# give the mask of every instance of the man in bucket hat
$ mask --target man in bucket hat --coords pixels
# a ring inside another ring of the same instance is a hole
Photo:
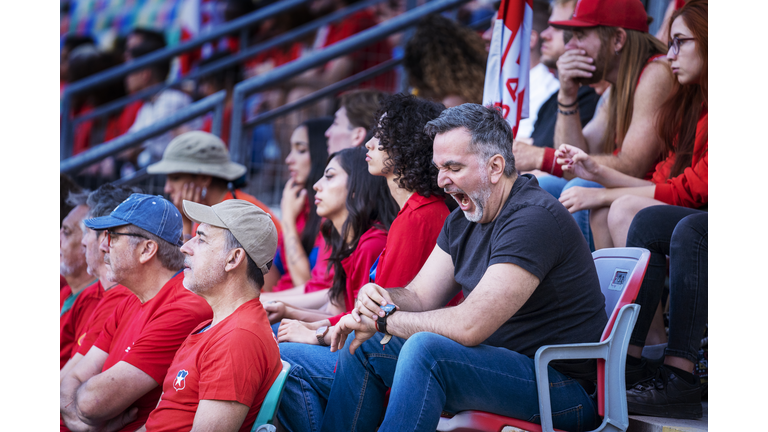
[[[518,170],[537,169],[556,175],[538,179],[543,189],[550,191],[560,191],[559,198],[574,215],[592,249],[594,245],[590,228],[590,217],[608,217],[599,215],[600,211],[581,211],[580,203],[588,199],[587,194],[602,193],[594,188],[603,188],[599,184],[581,179],[565,179],[555,157],[555,150],[565,143],[575,146],[594,156],[596,162],[637,178],[650,178],[663,146],[655,128],[655,115],[672,90],[674,79],[665,57],[667,48],[648,32],[648,18],[640,0],[579,0],[576,5],[572,19],[549,22],[551,26],[564,30],[565,52],[557,62],[560,87],[557,98],[558,110],[553,148],[546,149],[517,146],[514,151]],[[583,129],[578,113],[577,99],[579,86],[596,83],[602,80],[611,82],[610,98]]]
[[[180,135],[171,141],[163,154],[162,160],[149,166],[146,170],[151,174],[167,174],[164,191],[180,212],[182,208],[182,201],[187,200],[210,206],[231,199],[241,199],[254,204],[270,215],[279,233],[281,228],[278,220],[268,207],[254,197],[235,188],[233,183],[248,173],[246,167],[230,160],[229,153],[223,141],[211,133],[199,131],[192,131]],[[195,226],[186,216],[183,216],[183,232],[185,241],[194,236]]]
[[[194,238],[186,242],[181,250],[184,254],[184,287],[208,301],[213,310],[213,319],[200,323],[178,350],[163,383],[163,395],[156,409],[150,415],[145,428],[150,431],[201,430],[215,424],[218,430],[249,430],[269,389],[281,370],[281,364],[278,347],[259,297],[261,288],[277,248],[277,232],[268,215],[253,204],[240,200],[229,200],[210,207],[185,200],[182,209],[189,218],[199,224]]]
[[[103,427],[110,430],[134,431],[144,423],[160,397],[161,390],[159,386],[179,346],[197,325],[212,316],[211,308],[204,300],[185,289],[182,283],[183,256],[179,249],[182,223],[180,214],[173,204],[159,196],[133,194],[114,209],[110,215],[84,220],[89,229],[106,230],[100,246],[104,252],[108,278],[128,288],[132,293],[115,310],[92,347],[78,364],[62,378],[60,388],[60,410],[64,424],[72,431]]]

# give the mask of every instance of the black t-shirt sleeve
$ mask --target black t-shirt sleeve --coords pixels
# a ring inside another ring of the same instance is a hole
[[[511,263],[519,266],[532,274],[542,281],[559,260],[562,252],[562,238],[559,227],[553,215],[545,208],[537,206],[529,206],[514,212],[495,235],[489,265],[500,263]]]

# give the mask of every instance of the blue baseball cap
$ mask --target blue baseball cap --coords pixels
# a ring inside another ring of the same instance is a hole
[[[114,209],[109,215],[85,220],[83,224],[92,229],[101,230],[131,224],[143,229],[155,235],[172,244],[181,246],[181,240],[183,228],[183,224],[181,215],[177,208],[169,201],[161,196],[157,196],[134,193]]]

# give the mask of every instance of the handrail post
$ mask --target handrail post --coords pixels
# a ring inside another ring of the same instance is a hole
[[[72,99],[72,95],[65,91],[61,100],[60,129],[60,160],[64,160],[72,155],[74,141],[69,139],[72,134],[72,123],[69,118]]]
[[[245,145],[241,137],[243,122],[243,110],[245,95],[243,92],[237,90],[237,85],[234,91],[232,109],[230,129],[229,144],[231,157],[232,161],[246,165],[245,160],[246,151],[244,147]]]

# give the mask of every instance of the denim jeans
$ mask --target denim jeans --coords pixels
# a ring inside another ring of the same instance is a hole
[[[669,265],[670,291],[669,340],[665,354],[687,359],[695,363],[707,320],[708,302],[708,238],[707,213],[699,210],[669,205],[647,207],[637,213],[630,226],[626,246],[647,248],[652,254],[636,303],[642,306],[630,341],[632,345],[643,347],[658,303],[662,298],[666,271],[666,254],[670,257]]]
[[[555,176],[549,175],[537,178],[540,187],[559,199],[562,193],[566,190],[576,186],[591,188],[602,188],[603,186],[598,183],[581,179],[582,178],[575,178],[569,181]],[[594,252],[595,248],[589,221],[589,210],[582,210],[572,214],[583,234],[590,248],[590,251]]]
[[[287,378],[277,416],[280,423],[286,430],[298,432],[317,432],[320,427],[333,380],[338,352],[331,353],[329,347],[296,343],[284,342],[279,344],[281,358],[292,365],[291,369]]]
[[[351,337],[339,356],[336,377],[332,386],[321,431],[375,431],[384,414],[379,432],[400,430],[435,431],[442,411],[457,412],[468,410],[482,410],[539,423],[539,411],[534,361],[530,358],[507,349],[485,345],[466,347],[443,336],[423,331],[406,340],[395,337],[384,347],[378,343],[383,335],[379,332],[350,355],[348,349]],[[548,371],[555,427],[577,431],[593,429],[599,422],[594,401],[577,382],[550,367]],[[388,387],[392,388],[385,416],[384,411],[384,397]]]

